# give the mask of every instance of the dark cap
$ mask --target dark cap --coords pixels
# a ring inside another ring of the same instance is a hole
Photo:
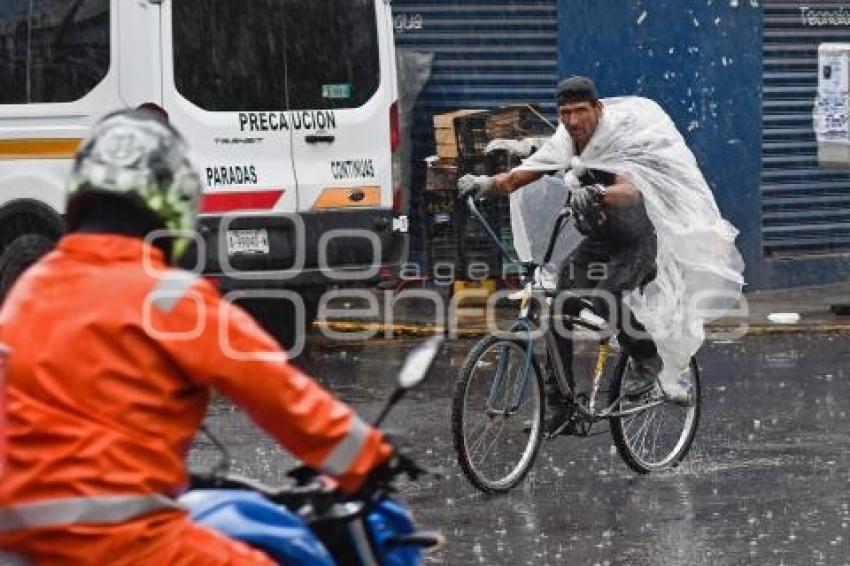
[[[556,101],[559,106],[567,103],[590,102],[595,102],[599,99],[595,85],[592,79],[581,76],[572,76],[561,81],[558,85],[556,91]]]

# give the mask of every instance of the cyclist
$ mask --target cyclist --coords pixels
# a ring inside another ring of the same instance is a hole
[[[342,490],[355,491],[399,463],[390,444],[348,407],[288,362],[279,346],[242,309],[222,301],[210,283],[192,273],[171,267],[186,244],[181,237],[152,239],[158,229],[193,231],[202,187],[181,136],[160,117],[141,109],[111,114],[97,124],[78,152],[69,184],[66,237],[16,283],[0,312],[0,342],[9,352],[7,382],[7,458],[0,485],[0,563],[18,557],[25,563],[113,565],[124,564],[273,564],[265,554],[192,523],[173,498],[187,487],[185,457],[204,414],[213,387],[245,409],[255,422],[305,463],[336,477]]]
[[[648,283],[656,276],[657,234],[647,214],[642,195],[628,176],[601,169],[588,168],[577,175],[578,185],[571,193],[570,205],[574,212],[577,228],[586,236],[568,259],[561,275],[560,286],[586,292],[596,312],[610,322],[616,321],[619,342],[631,356],[633,370],[623,387],[625,395],[637,397],[653,389],[663,364],[652,339],[622,300],[624,295]],[[585,77],[571,77],[559,83],[556,96],[559,118],[568,135],[551,139],[538,153],[582,156],[605,119],[605,106],[598,96],[594,81]],[[508,172],[494,176],[466,175],[458,181],[460,192],[483,197],[493,194],[506,195],[542,177],[547,171],[521,166]],[[568,424],[571,408],[557,386],[549,380],[546,395],[551,417],[546,429],[549,434],[561,433]],[[559,335],[559,345],[567,364],[572,360],[571,342]],[[581,304],[566,301],[564,310],[576,315]]]

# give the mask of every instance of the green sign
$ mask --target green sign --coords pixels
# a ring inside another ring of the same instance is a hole
[[[322,97],[328,99],[344,99],[351,98],[353,94],[353,89],[351,84],[327,84],[322,86]]]

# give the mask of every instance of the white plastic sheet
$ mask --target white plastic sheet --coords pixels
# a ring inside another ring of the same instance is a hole
[[[533,261],[538,264],[542,262],[558,214],[566,204],[567,189],[561,177],[546,176],[511,194],[511,224],[514,237],[514,246],[521,261]],[[572,223],[568,223],[557,239],[549,265],[545,266],[545,273],[544,283],[547,287],[556,285],[561,267],[566,259],[583,237]]]
[[[517,250],[537,258],[550,233],[554,216],[563,204],[567,190],[578,186],[578,177],[588,168],[625,175],[642,194],[650,218],[658,235],[657,278],[641,293],[635,290],[624,299],[653,338],[664,363],[662,384],[676,381],[705,339],[704,323],[721,316],[724,310],[738,305],[742,288],[744,263],[734,243],[738,231],[721,216],[712,193],[701,173],[692,153],[666,113],[653,101],[638,97],[603,99],[605,110],[596,131],[581,156],[577,157],[570,137],[563,125],[539,151],[522,163],[521,169],[539,171],[565,170],[564,186],[559,187],[546,178],[512,195],[513,224]],[[565,257],[570,245],[578,240],[576,233],[565,235],[560,257]]]

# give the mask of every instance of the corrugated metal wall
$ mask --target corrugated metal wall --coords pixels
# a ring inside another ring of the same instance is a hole
[[[850,42],[850,5],[841,2],[816,0],[794,1],[764,0],[763,93],[763,158],[762,173],[763,247],[767,258],[821,254],[850,252],[850,174],[821,168],[817,164],[817,145],[813,129],[812,112],[817,86],[817,49],[821,42]],[[814,11],[826,10],[834,14],[845,14],[845,18],[807,18]]]
[[[558,69],[557,0],[491,0],[487,2],[470,0],[393,0],[396,46],[435,54],[431,78],[415,108],[416,117],[414,131],[414,171],[411,203],[414,228],[413,254],[421,251],[421,239],[416,238],[417,207],[421,205],[421,192],[424,185],[424,158],[435,153],[431,118],[434,114],[465,108],[490,109],[517,102],[536,102],[553,120],[555,112],[553,99]]]
[[[557,31],[557,6],[555,0],[492,0],[485,2],[454,0],[393,0],[396,46],[434,53],[435,57],[432,78],[423,95],[422,114],[455,110],[459,108],[491,108],[518,101],[537,101],[553,112],[553,86],[556,81],[558,44]]]

